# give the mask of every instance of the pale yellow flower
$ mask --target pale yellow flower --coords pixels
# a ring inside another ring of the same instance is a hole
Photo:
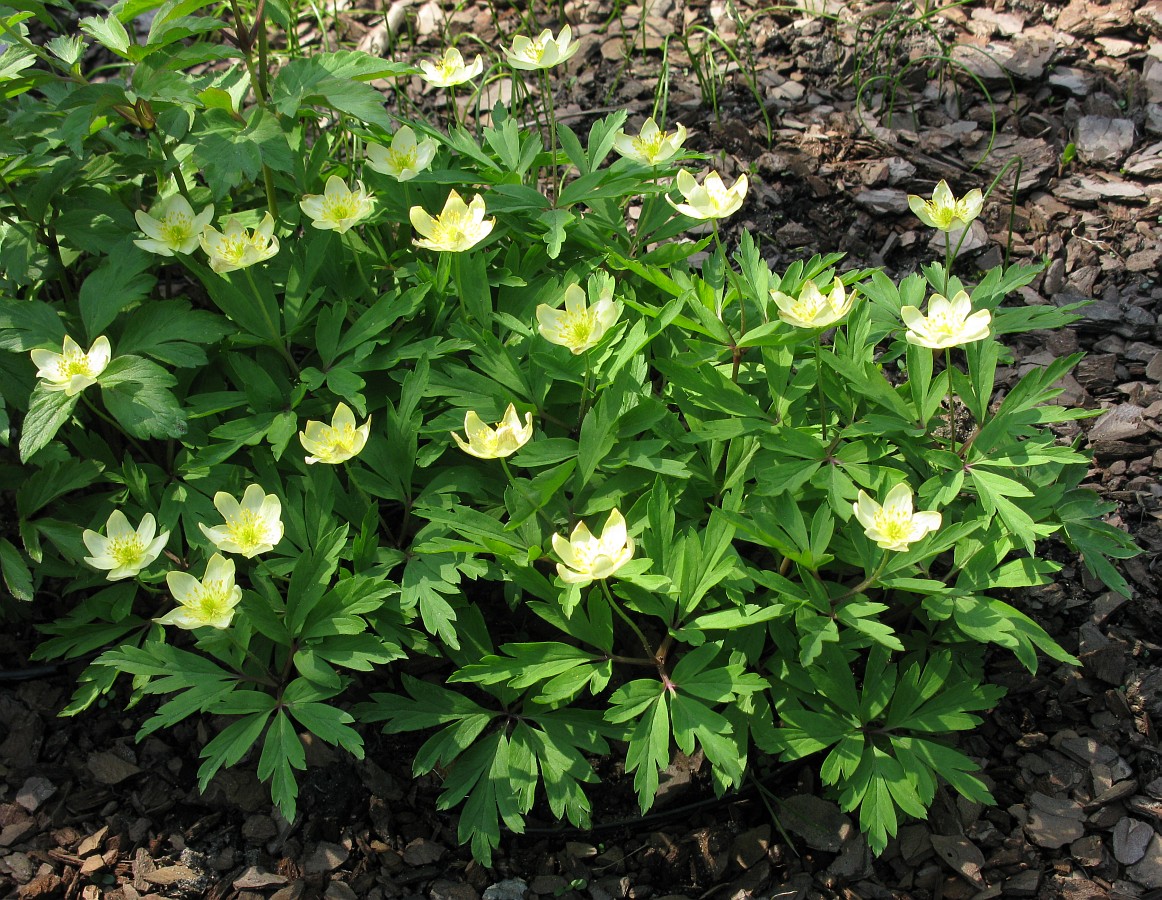
[[[608,330],[617,320],[620,313],[610,293],[603,292],[599,299],[591,306],[587,305],[586,291],[577,284],[572,284],[564,292],[564,309],[555,309],[546,304],[537,305],[536,312],[540,334],[551,343],[567,347],[575,356],[597,345]]]
[[[338,403],[329,426],[321,421],[308,420],[304,430],[299,433],[300,442],[310,455],[304,460],[308,464],[318,463],[337,464],[348,460],[362,452],[369,435],[370,417],[358,428],[353,412],[345,403]]]
[[[556,566],[559,577],[566,583],[582,585],[612,576],[633,557],[635,544],[628,534],[624,516],[616,509],[612,509],[599,538],[593,536],[583,521],[578,523],[568,540],[557,534],[552,535],[553,548],[562,561]]]
[[[614,140],[614,149],[622,156],[646,165],[656,166],[669,160],[679,153],[687,135],[687,129],[679,123],[674,132],[667,132],[660,129],[652,116],[651,117],[646,120],[637,136],[628,135],[625,131],[619,131]]]
[[[423,60],[418,64],[423,73],[421,77],[431,85],[445,88],[457,86],[473,79],[481,74],[484,68],[482,58],[479,54],[471,65],[466,65],[461,52],[455,48],[447,48],[439,59]]]
[[[888,492],[882,507],[861,490],[853,507],[854,514],[865,530],[866,536],[884,550],[905,551],[909,544],[920,540],[927,534],[941,528],[941,513],[934,511],[913,512],[913,494],[907,483],[899,483]]]
[[[245,229],[236,218],[230,218],[223,233],[209,225],[205,226],[199,238],[199,242],[209,258],[211,268],[218,274],[222,274],[247,267],[270,258],[279,253],[279,241],[273,234],[275,223],[269,211],[255,229]]]
[[[452,189],[441,213],[433,218],[419,206],[410,207],[410,218],[412,226],[423,238],[412,242],[418,246],[438,251],[459,252],[469,249],[484,240],[495,226],[495,218],[485,219],[485,203],[482,195],[477,195],[466,205],[458,193]]]
[[[935,187],[931,202],[916,195],[909,195],[908,200],[911,209],[926,225],[947,232],[955,228],[961,229],[968,226],[980,214],[983,204],[983,195],[979,189],[971,189],[962,199],[956,199],[946,181],[942,180]]]
[[[950,300],[939,294],[933,295],[929,302],[927,316],[922,315],[916,306],[904,306],[900,311],[901,318],[907,327],[906,340],[910,343],[934,349],[941,349],[985,339],[990,333],[991,313],[987,310],[972,311],[971,299],[963,289]]]
[[[396,131],[389,149],[376,144],[368,144],[366,152],[368,165],[375,171],[388,175],[401,182],[409,180],[430,166],[435,156],[437,149],[436,141],[429,137],[417,142],[415,133],[410,126],[404,125]]]
[[[304,195],[299,204],[302,210],[312,221],[312,225],[321,230],[334,230],[341,235],[371,214],[374,207],[374,201],[371,194],[364,189],[362,182],[356,180],[354,189],[348,188],[344,181],[336,175],[331,175],[326,183],[324,195]]]
[[[179,193],[159,202],[149,214],[142,211],[135,211],[135,218],[142,232],[146,233],[147,239],[134,241],[135,245],[146,251],[168,257],[177,253],[190,254],[197,248],[200,235],[204,227],[213,220],[214,208],[211,204],[196,215],[188,201]]]
[[[571,58],[580,47],[580,41],[572,42],[572,31],[568,24],[561,29],[559,36],[554,38],[550,29],[546,29],[534,40],[520,34],[514,38],[512,47],[506,50],[507,61],[514,68],[524,70],[538,70],[550,68]]]
[[[119,510],[114,510],[108,518],[104,535],[89,529],[83,531],[82,540],[92,556],[85,558],[85,562],[97,569],[108,570],[107,580],[114,581],[135,576],[157,558],[167,543],[170,534],[167,530],[156,536],[156,521],[152,514],[146,513],[136,529],[131,526],[126,516]]]
[[[39,348],[31,351],[32,362],[38,366],[37,377],[41,379],[41,385],[48,391],[63,391],[69,396],[76,395],[92,384],[97,383],[97,378],[107,366],[111,358],[111,344],[105,336],[98,336],[87,353],[70,337],[65,335],[61,354]]]
[[[501,421],[493,428],[485,424],[475,411],[468,411],[465,416],[464,426],[467,442],[453,431],[452,436],[461,449],[469,454],[482,459],[490,459],[507,457],[526,444],[533,435],[532,413],[525,413],[525,421],[522,426],[514,405],[510,403],[507,407]]]
[[[155,620],[162,624],[171,624],[187,630],[205,626],[223,630],[231,624],[235,608],[242,598],[242,589],[235,584],[235,562],[215,553],[209,560],[201,582],[186,572],[170,571],[166,577],[167,584],[173,596],[180,606]]]
[[[821,328],[828,327],[843,318],[851,309],[854,299],[854,293],[847,294],[841,281],[837,276],[834,281],[831,291],[827,294],[822,293],[813,281],[809,279],[804,282],[796,299],[777,290],[771,290],[770,294],[779,309],[779,316],[783,321],[800,328]]]
[[[199,523],[200,529],[219,551],[239,554],[249,558],[271,550],[282,539],[281,504],[276,494],[264,494],[262,487],[252,483],[245,490],[241,503],[227,492],[216,492],[213,501],[215,507],[225,520],[223,525],[208,528],[205,524]]]
[[[687,203],[677,204],[667,198],[676,211],[692,218],[704,220],[724,218],[734,213],[741,207],[748,188],[748,180],[746,175],[741,175],[729,189],[725,187],[719,174],[714,171],[708,173],[702,185],[698,184],[693,176],[686,170],[681,170],[676,179],[676,185]]]

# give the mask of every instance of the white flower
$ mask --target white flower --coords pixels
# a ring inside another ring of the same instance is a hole
[[[155,537],[156,523],[154,516],[148,513],[144,515],[139,526],[135,530],[130,524],[126,516],[119,510],[114,510],[108,518],[104,535],[89,529],[83,531],[82,538],[92,557],[85,557],[85,561],[94,568],[108,571],[107,580],[114,581],[135,576],[154,561],[164,548],[171,532],[165,531]]]
[[[687,203],[677,204],[667,198],[676,211],[695,219],[705,220],[724,218],[736,212],[741,206],[748,189],[748,180],[746,175],[741,175],[728,190],[717,172],[712,171],[706,176],[702,185],[698,184],[693,176],[686,170],[681,170],[676,179],[677,186]]]
[[[353,412],[345,403],[338,403],[329,426],[321,421],[308,420],[304,431],[299,433],[300,442],[310,455],[305,458],[306,464],[322,463],[339,464],[359,454],[365,445],[369,435],[370,417],[358,428]]]
[[[823,294],[811,279],[806,280],[800,289],[799,296],[795,298],[776,290],[771,290],[770,294],[779,309],[779,316],[783,321],[801,328],[819,328],[828,327],[841,319],[850,311],[855,297],[854,293],[847,294],[841,281],[837,276],[829,294]]]
[[[199,242],[209,258],[211,268],[218,274],[222,274],[247,267],[270,258],[279,252],[279,240],[272,235],[276,224],[268,211],[258,226],[254,230],[245,229],[234,217],[228,221],[225,231],[220,233],[210,225],[205,226],[199,238]]]
[[[882,507],[861,490],[852,509],[860,524],[864,526],[867,537],[884,549],[896,551],[907,550],[909,544],[920,540],[927,534],[940,528],[942,519],[941,514],[935,511],[913,512],[913,494],[907,483],[901,483],[889,490]]]
[[[592,306],[588,306],[586,292],[578,285],[574,284],[566,288],[564,296],[564,309],[555,309],[545,304],[537,305],[536,312],[540,334],[551,343],[568,347],[575,356],[595,346],[618,318],[619,311],[611,296],[605,293]]]
[[[557,38],[553,38],[551,30],[546,29],[534,40],[520,34],[514,38],[512,47],[506,50],[507,61],[514,68],[524,70],[537,70],[550,68],[571,58],[581,46],[579,41],[570,43],[572,39],[571,27],[565,24]]]
[[[423,73],[422,78],[433,86],[447,88],[462,84],[480,75],[483,70],[483,60],[479,54],[471,65],[466,65],[460,51],[455,48],[447,48],[439,59],[419,61],[419,66]]]
[[[197,248],[201,231],[213,220],[214,208],[211,204],[196,215],[188,202],[180,193],[161,201],[149,214],[142,211],[135,211],[135,218],[142,232],[147,235],[147,239],[134,241],[135,245],[149,252],[168,257],[177,253],[190,254]]]
[[[514,405],[510,403],[507,407],[501,421],[494,428],[486,425],[475,411],[468,411],[465,416],[464,426],[467,440],[463,439],[453,431],[452,436],[461,449],[469,454],[482,459],[502,458],[509,456],[529,441],[533,435],[532,412],[526,413],[523,427]]]
[[[252,483],[245,490],[241,503],[227,492],[217,492],[213,500],[215,508],[222,514],[226,524],[210,528],[199,522],[199,527],[206,536],[220,551],[239,554],[249,558],[271,550],[280,541],[283,534],[283,526],[281,522],[281,503],[276,494],[264,494],[262,487]]]
[[[956,199],[946,181],[941,180],[934,189],[931,202],[916,195],[909,195],[908,199],[911,210],[927,225],[946,232],[951,231],[959,222],[961,228],[966,227],[979,215],[983,206],[983,195],[979,189],[971,189],[962,199]]]
[[[428,136],[417,143],[415,133],[410,126],[404,125],[398,129],[393,138],[389,149],[376,144],[368,144],[366,151],[368,165],[375,171],[388,175],[401,182],[412,179],[420,172],[425,170],[431,165],[437,150],[436,141]]]
[[[901,318],[907,327],[906,340],[910,343],[934,349],[941,349],[985,339],[990,333],[991,313],[987,310],[972,311],[971,299],[963,289],[950,300],[939,294],[933,295],[929,302],[927,316],[922,315],[916,306],[904,306],[900,311]]]
[[[341,235],[371,214],[374,207],[374,201],[370,193],[366,191],[360,181],[355,181],[355,189],[350,189],[337,175],[331,175],[327,181],[323,195],[305,195],[300,201],[300,206],[303,212],[312,219],[313,226],[321,230],[334,230]]]
[[[452,189],[441,212],[434,218],[417,205],[410,208],[410,220],[415,230],[424,237],[412,242],[418,246],[438,251],[459,252],[469,249],[484,240],[494,227],[496,219],[485,219],[485,203],[481,195],[477,195],[466,205],[458,193]]]
[[[241,599],[242,591],[235,583],[235,563],[215,553],[209,560],[202,581],[184,572],[171,571],[166,575],[167,584],[179,607],[154,620],[162,624],[172,624],[185,629],[192,629],[200,627],[226,628],[230,625],[235,608]]]
[[[63,391],[69,396],[76,395],[92,384],[97,383],[97,378],[107,366],[111,358],[111,344],[105,336],[99,336],[86,353],[71,337],[66,335],[63,342],[62,353],[41,349],[31,350],[32,362],[38,366],[37,376],[47,391]]]
[[[568,540],[557,534],[552,535],[552,547],[563,562],[557,565],[558,576],[566,583],[582,585],[611,576],[632,558],[634,551],[634,542],[628,535],[624,516],[616,509],[612,509],[599,538],[593,536],[583,521],[578,523]]]
[[[667,161],[678,154],[687,136],[687,129],[680,123],[674,132],[667,132],[660,129],[652,116],[643,123],[638,136],[630,136],[624,131],[619,131],[614,140],[614,148],[620,155],[646,165],[655,166]]]

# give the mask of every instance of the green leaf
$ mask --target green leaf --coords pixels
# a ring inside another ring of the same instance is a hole
[[[198,781],[199,791],[204,792],[215,774],[222,768],[235,765],[250,749],[258,739],[266,725],[273,709],[253,713],[227,725],[222,731],[202,748],[200,756],[204,761],[198,771]]]
[[[31,602],[33,598],[33,583],[31,571],[27,563],[17,548],[5,538],[0,537],[0,568],[6,588],[15,599],[25,602]]]
[[[455,610],[444,595],[460,593],[459,585],[460,575],[449,554],[413,556],[406,565],[401,583],[401,598],[405,608],[418,605],[424,626],[428,633],[439,637],[451,648],[458,649],[460,645],[455,625],[457,618]]]
[[[32,392],[28,413],[24,420],[19,443],[19,454],[21,462],[26,462],[38,451],[47,445],[55,436],[60,427],[68,420],[81,397],[79,393],[69,397],[62,391],[49,391],[39,381]]]
[[[261,781],[270,781],[272,798],[287,821],[294,822],[297,814],[298,785],[294,774],[295,770],[306,770],[305,750],[285,712],[279,709],[268,729],[259,761],[257,774]]]
[[[214,344],[237,330],[225,319],[207,310],[193,310],[187,300],[153,300],[137,309],[128,320],[118,345],[118,353],[148,356],[164,364],[181,368],[192,368],[207,364],[207,355],[200,345]]]
[[[198,131],[193,156],[195,163],[202,168],[216,200],[223,198],[230,189],[240,184],[244,180],[253,183],[258,179],[264,163],[275,171],[293,172],[294,160],[287,139],[277,118],[260,106],[254,106],[247,121],[239,123],[228,111],[210,108],[203,113],[206,126]]]
[[[647,707],[629,737],[625,768],[625,772],[635,772],[634,785],[638,795],[640,809],[643,813],[652,806],[658,790],[659,774],[670,763],[670,733],[669,711],[664,692],[658,692]]]
[[[153,262],[151,255],[137,248],[129,239],[118,244],[106,261],[86,278],[80,289],[78,301],[86,332],[91,340],[96,338],[123,309],[146,298],[156,285],[156,277],[146,272]],[[117,353],[122,354],[128,351],[120,345]]]
[[[362,759],[364,754],[362,738],[349,724],[355,720],[350,714],[327,704],[319,702],[297,702],[288,704],[288,708],[292,716],[312,733],[328,743],[341,746],[358,759]]]
[[[186,416],[170,388],[177,383],[177,379],[155,363],[136,356],[126,355],[115,358],[98,378],[106,408],[129,434],[139,438],[179,438],[187,432]]]
[[[127,30],[118,18],[112,15],[105,18],[99,18],[95,16],[86,17],[80,20],[78,24],[82,31],[91,36],[106,48],[125,58],[129,58],[129,52],[132,42]]]

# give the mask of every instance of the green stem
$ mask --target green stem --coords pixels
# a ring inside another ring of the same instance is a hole
[[[556,208],[560,193],[560,187],[559,172],[557,164],[557,130],[554,101],[550,78],[547,69],[542,71],[543,97],[546,109],[547,122],[549,134],[550,160],[550,181],[553,187],[552,198],[552,206]]]
[[[372,498],[358,482],[353,473],[348,460],[343,463],[347,476],[348,485],[354,487],[356,492],[369,509],[375,510],[381,528],[393,545],[399,545],[384,518],[378,501]]]
[[[949,413],[948,421],[949,423],[949,431],[950,449],[952,453],[956,454],[956,416],[953,385],[953,372],[950,360],[950,348],[945,347],[945,365],[947,382]]]
[[[585,350],[585,372],[579,406],[579,412],[577,426],[579,432],[581,428],[589,407],[593,389],[591,384],[592,376],[592,371],[591,350]]]
[[[192,205],[192,199],[186,182],[180,166],[162,135],[155,129],[151,129],[149,133],[153,135],[157,141],[165,160],[170,164],[180,194]]]
[[[820,413],[821,435],[822,441],[825,445],[828,440],[828,422],[826,398],[823,380],[823,369],[821,349],[821,336],[817,336],[814,343],[816,367],[816,378]]]
[[[300,370],[282,337],[281,330],[271,318],[268,308],[252,274],[251,267],[247,266],[242,269],[245,278],[248,283],[255,298],[258,307],[268,327],[271,337],[269,345],[283,356],[290,366],[293,373],[298,376]]]
[[[538,516],[542,518],[551,532],[556,531],[556,525],[539,504],[536,498],[527,491],[516,480],[505,457],[498,457],[504,472],[510,484],[530,505]]]
[[[156,463],[153,457],[138,440],[126,432],[121,425],[104,411],[95,405],[84,390],[81,394],[81,399],[85,406],[96,416],[114,429],[115,433],[121,434],[137,451],[142,459]]]
[[[832,599],[831,603],[833,608],[839,603],[861,593],[876,584],[886,568],[889,560],[889,553],[892,551],[884,551],[880,562],[871,575],[855,586],[837,597]]]
[[[447,87],[445,95],[448,114],[452,124],[458,127],[460,124],[458,112],[458,107],[455,100],[455,91],[453,87]]]
[[[640,642],[648,658],[655,660],[660,672],[664,673],[662,666],[657,661],[657,653],[650,645],[644,634],[634,621],[623,611],[613,596],[606,579],[601,579],[600,583],[606,597],[612,609],[632,630]]]

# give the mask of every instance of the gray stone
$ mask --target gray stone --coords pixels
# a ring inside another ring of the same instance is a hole
[[[16,795],[15,802],[29,812],[33,812],[42,805],[44,801],[53,795],[57,789],[48,779],[40,776],[33,776],[26,780]]]
[[[1079,157],[1082,162],[1115,165],[1123,159],[1132,147],[1134,138],[1134,128],[1132,120],[1119,118],[1115,119],[1099,116],[1082,116],[1077,123],[1076,142]]]
[[[944,253],[947,240],[955,251],[959,244],[959,252],[964,253],[983,248],[989,243],[989,236],[983,223],[975,219],[969,226],[967,234],[961,242],[961,236],[966,229],[953,229],[948,232],[936,230],[930,241],[930,248],[940,253]]]
[[[1077,97],[1085,97],[1090,91],[1090,76],[1082,70],[1068,67],[1058,67],[1048,75],[1049,85],[1066,91]]]
[[[882,188],[864,190],[855,195],[855,203],[875,214],[901,214],[909,211],[908,196],[905,191],[892,188]]]
[[[829,801],[810,795],[797,795],[786,799],[781,806],[781,823],[787,831],[800,837],[813,849],[829,852],[839,852],[847,839],[855,833],[850,818],[842,813],[837,805]]]
[[[485,889],[482,896],[482,900],[523,900],[529,889],[528,885],[524,880],[517,878],[510,878],[493,884]]]
[[[1036,869],[1027,869],[1006,879],[1003,884],[1003,896],[1022,897],[1036,897],[1041,879],[1041,872]]]
[[[1117,861],[1125,865],[1131,865],[1138,862],[1142,859],[1151,840],[1154,836],[1154,830],[1148,823],[1126,816],[1119,820],[1113,831],[1112,840],[1113,855]]]
[[[335,870],[345,863],[351,853],[347,848],[339,844],[323,841],[318,843],[314,849],[304,862],[304,873],[309,874],[319,874]]]
[[[479,900],[479,894],[473,886],[463,881],[454,881],[442,878],[435,881],[429,889],[429,900]]]
[[[259,890],[270,887],[283,885],[287,884],[287,878],[281,875],[264,871],[255,866],[250,866],[232,882],[234,890]]]
[[[358,896],[350,886],[344,882],[332,881],[328,886],[324,894],[324,900],[358,900]],[[475,897],[475,890],[472,895]]]
[[[1150,889],[1162,887],[1162,837],[1154,832],[1141,860],[1127,868],[1127,875],[1134,881]]]
[[[1074,818],[1057,815],[1034,808],[1030,812],[1028,821],[1025,826],[1025,830],[1031,840],[1040,846],[1052,849],[1057,849],[1076,840],[1084,835],[1084,828],[1081,822]]]

